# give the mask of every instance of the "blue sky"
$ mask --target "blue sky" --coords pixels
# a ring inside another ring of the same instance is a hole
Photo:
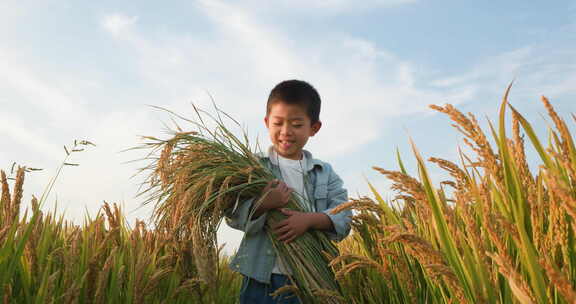
[[[263,118],[265,100],[270,89],[281,80],[295,78],[307,80],[317,87],[323,99],[322,115],[323,128],[308,146],[315,156],[331,162],[343,178],[352,196],[367,194],[365,176],[389,197],[388,182],[370,169],[373,165],[395,169],[394,150],[399,147],[409,167],[414,169],[407,138],[412,137],[424,155],[455,160],[461,137],[446,118],[428,109],[429,104],[453,103],[464,112],[473,112],[485,126],[485,115],[493,119],[505,87],[515,78],[510,100],[535,126],[544,137],[546,129],[540,95],[547,95],[564,117],[576,111],[574,100],[576,96],[576,2],[372,0],[359,1],[339,0],[309,1],[300,0],[194,1],[113,1],[79,2],[63,0],[27,1],[1,0],[0,5],[0,133],[2,140],[0,167],[9,169],[13,161],[46,170],[27,175],[25,199],[41,192],[64,155],[63,145],[78,139],[88,139],[99,145],[73,157],[80,167],[66,168],[45,208],[52,207],[55,199],[68,218],[80,222],[86,212],[95,214],[103,200],[123,203],[130,219],[147,217],[151,208],[138,208],[140,201],[134,198],[139,178],[129,179],[139,165],[124,163],[140,156],[136,153],[119,151],[139,144],[138,135],[162,135],[166,116],[148,108],[149,104],[167,107],[185,115],[192,115],[190,101],[202,106],[209,106],[208,91],[220,107],[245,124],[251,134],[260,136],[263,146],[268,144]],[[220,240],[233,248],[239,243],[239,234],[223,229]],[[433,175],[440,180],[442,173],[431,167]]]

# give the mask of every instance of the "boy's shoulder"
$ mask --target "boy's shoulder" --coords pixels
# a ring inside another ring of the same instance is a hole
[[[322,170],[327,171],[333,171],[331,164],[325,161],[313,157],[313,156],[310,151],[304,150],[303,151],[303,152],[306,158],[307,164],[308,169],[311,169],[317,167]]]

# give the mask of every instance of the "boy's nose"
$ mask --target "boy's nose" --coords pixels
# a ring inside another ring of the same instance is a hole
[[[292,132],[292,128],[291,130],[290,126],[284,126],[283,128],[282,126],[281,133],[281,134],[285,134],[290,135]]]

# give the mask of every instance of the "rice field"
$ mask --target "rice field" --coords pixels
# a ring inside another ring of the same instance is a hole
[[[340,208],[353,210],[353,234],[338,245],[339,254],[328,258],[346,303],[576,303],[576,224],[576,149],[567,124],[545,97],[541,101],[552,123],[546,139],[538,138],[530,123],[508,103],[505,95],[495,124],[491,123],[488,130],[482,130],[473,113],[463,114],[451,105],[430,106],[447,117],[473,153],[460,155],[459,160],[448,160],[436,157],[424,158],[412,143],[417,170],[414,174],[408,172],[398,155],[398,169],[373,168],[392,181],[391,194],[370,186],[372,192],[352,199]],[[209,259],[198,260],[196,240],[185,233],[173,233],[180,226],[166,221],[164,225],[149,226],[140,220],[129,226],[117,204],[105,203],[98,214],[86,217],[80,226],[43,209],[47,195],[64,167],[71,165],[65,160],[43,194],[29,202],[21,201],[26,174],[34,168],[13,168],[14,181],[1,170],[0,223],[0,299],[4,303],[236,303],[242,278],[227,267],[228,258],[217,247]],[[449,174],[450,180],[431,181],[428,171],[430,166],[437,166]],[[529,167],[526,157],[528,149],[535,151],[539,158],[538,167]],[[66,154],[78,152],[90,142],[77,142]],[[207,280],[206,268],[214,270]],[[395,196],[389,201],[382,198]]]

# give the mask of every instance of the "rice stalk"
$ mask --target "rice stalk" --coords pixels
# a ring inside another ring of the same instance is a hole
[[[450,179],[433,186],[422,157],[414,147],[419,178],[411,178],[397,152],[399,171],[374,168],[392,181],[392,190],[398,193],[392,200],[386,200],[369,184],[375,199],[353,200],[341,207],[355,210],[353,221],[354,244],[342,243],[341,251],[346,254],[334,260],[333,266],[339,270],[337,274],[351,303],[373,303],[364,295],[369,294],[388,303],[573,303],[576,283],[576,231],[574,223],[576,216],[576,176],[573,139],[567,126],[546,98],[541,99],[554,123],[547,147],[539,140],[530,124],[508,101],[508,87],[501,104],[497,124],[488,123],[493,142],[483,132],[473,114],[464,115],[451,105],[430,107],[447,115],[454,123],[455,128],[464,135],[464,143],[472,149],[474,157],[459,153],[461,164],[439,158],[428,159],[449,174]],[[540,156],[541,164],[535,173],[531,170],[526,159],[528,142]],[[506,133],[506,109],[512,112],[512,132],[510,139]],[[360,277],[371,284],[359,284]],[[353,255],[346,247],[356,248]],[[411,279],[403,278],[406,273],[411,274]],[[377,284],[378,281],[388,281],[385,285]],[[372,261],[362,264],[356,261]]]

